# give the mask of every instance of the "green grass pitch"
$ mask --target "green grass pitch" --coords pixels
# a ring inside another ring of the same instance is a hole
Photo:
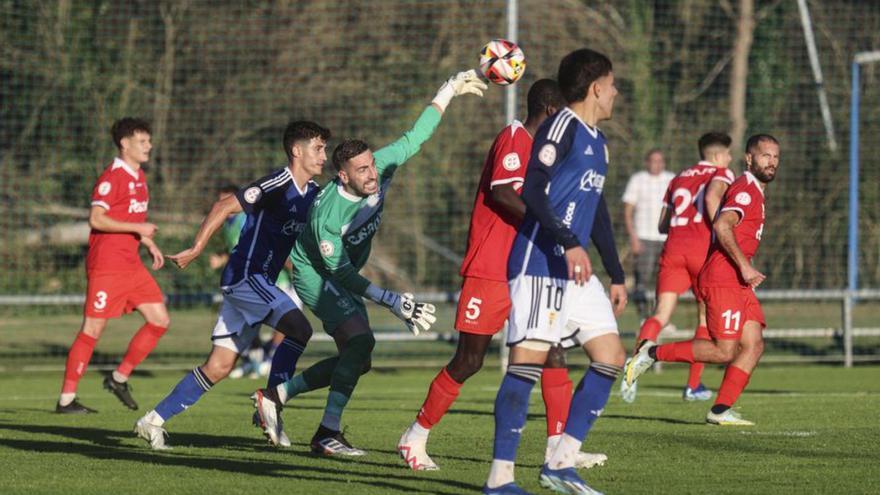
[[[343,419],[352,443],[369,451],[366,457],[355,459],[320,458],[309,455],[307,444],[320,418],[325,392],[297,398],[283,411],[293,448],[281,450],[268,446],[257,429],[248,424],[253,409],[247,396],[262,382],[247,379],[222,382],[191,409],[167,423],[173,451],[153,452],[131,432],[134,421],[166,394],[183,373],[166,371],[133,377],[134,394],[143,408],[138,412],[127,411],[108,393],[100,390],[100,376],[90,371],[81,384],[80,399],[101,412],[90,416],[59,416],[52,412],[62,374],[51,372],[9,372],[0,374],[0,493],[118,493],[195,494],[234,493],[353,494],[478,493],[488,472],[493,438],[493,400],[500,378],[497,368],[488,368],[468,382],[455,406],[431,435],[430,451],[442,471],[416,474],[404,468],[395,451],[396,439],[411,421],[436,370],[374,371],[364,377]],[[703,424],[706,403],[683,403],[679,396],[685,368],[671,365],[661,374],[644,377],[637,402],[629,406],[613,395],[603,415],[589,436],[584,450],[604,452],[610,457],[607,465],[584,472],[586,480],[605,493],[876,493],[880,461],[878,412],[880,408],[880,372],[877,367],[786,366],[759,368],[737,407],[758,426],[750,428],[719,428]],[[518,480],[526,490],[548,494],[536,483],[545,437],[544,409],[537,386],[519,453]],[[722,376],[718,368],[707,368],[705,382],[715,389]],[[580,366],[572,372],[576,379],[583,373]]]

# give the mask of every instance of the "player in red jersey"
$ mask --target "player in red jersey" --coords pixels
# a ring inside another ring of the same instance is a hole
[[[727,134],[712,132],[699,137],[698,145],[701,161],[678,174],[670,183],[664,198],[665,205],[662,211],[659,226],[660,232],[668,234],[660,260],[656,289],[656,307],[653,316],[645,320],[642,324],[635,348],[636,353],[644,341],[656,342],[661,329],[667,325],[677,304],[679,296],[690,288],[697,298],[698,316],[699,320],[695,335],[696,339],[709,339],[705,317],[705,309],[701,301],[697,284],[697,277],[706,259],[711,240],[711,222],[715,217],[724,194],[734,179],[734,174],[728,167],[732,159],[730,152],[731,139]],[[713,394],[700,383],[704,363],[693,363],[690,367],[688,382],[682,395],[685,400],[709,400]],[[621,380],[621,397],[627,402],[634,402],[638,384],[628,385],[626,380]]]
[[[431,383],[426,399],[414,422],[403,434],[398,444],[398,452],[412,470],[437,470],[437,466],[426,453],[426,442],[431,428],[440,421],[457,397],[464,382],[480,370],[492,336],[502,329],[511,309],[507,271],[508,254],[526,209],[519,195],[530,156],[534,133],[544,120],[566,104],[555,81],[543,78],[532,85],[528,94],[528,116],[524,124],[516,120],[498,134],[487,157],[478,188],[471,220],[467,252],[460,271],[463,282],[458,304],[455,327],[460,332],[456,354]],[[547,411],[548,437],[548,452],[558,443],[565,425],[572,393],[572,383],[568,376],[562,346],[557,346],[550,353],[542,375],[542,390]],[[607,456],[581,452],[577,461],[581,468],[603,463]],[[618,299],[625,296],[625,290],[621,290]],[[603,263],[608,255],[607,251],[603,256]],[[620,269],[620,283],[624,275]]]
[[[625,379],[632,382],[656,361],[720,363],[728,364],[717,398],[706,419],[709,424],[749,426],[755,424],[743,418],[731,408],[747,384],[763,352],[762,332],[766,325],[763,312],[754,291],[766,278],[751,263],[762,238],[765,217],[764,194],[767,184],[775,178],[779,162],[779,144],[775,138],[764,133],[749,137],[746,147],[747,171],[732,184],[723,201],[721,211],[713,226],[715,237],[698,279],[700,294],[706,305],[706,319],[711,340],[694,340],[661,345],[650,344],[643,346],[627,367]]]
[[[61,395],[56,407],[57,413],[90,413],[95,411],[76,401],[77,386],[90,360],[95,346],[109,320],[137,309],[146,322],[134,335],[121,362],[115,371],[104,379],[104,386],[129,408],[135,411],[138,407],[131,396],[127,382],[134,368],[150,353],[169,326],[170,320],[161,290],[141,261],[138,250],[140,243],[147,248],[152,258],[152,270],[159,270],[164,264],[163,254],[152,239],[157,230],[156,225],[147,222],[149,193],[142,165],[149,160],[151,145],[149,124],[143,120],[127,117],[115,122],[110,133],[120,153],[100,176],[93,189],[89,222],[91,229],[86,267],[88,281],[83,323],[68,354]]]

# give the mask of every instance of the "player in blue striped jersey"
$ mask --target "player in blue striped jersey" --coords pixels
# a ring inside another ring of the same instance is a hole
[[[199,256],[212,236],[230,215],[243,211],[247,216],[238,241],[221,276],[223,299],[218,320],[212,334],[212,350],[204,364],[185,376],[165,399],[136,423],[135,432],[155,449],[165,449],[163,422],[188,408],[215,384],[229,374],[241,354],[246,350],[264,322],[287,336],[274,354],[268,386],[272,387],[287,380],[294,372],[296,363],[312,334],[312,329],[302,311],[302,303],[296,298],[292,298],[274,284],[298,236],[304,229],[310,208],[320,188],[312,179],[321,174],[326,158],[326,142],[330,137],[330,131],[312,122],[299,121],[288,124],[284,134],[284,146],[289,161],[288,165],[250,184],[233,195],[217,201],[201,225],[192,247],[168,258],[183,269]],[[290,446],[289,439],[276,437],[269,439],[276,445]]]
[[[587,48],[568,54],[560,63],[557,80],[568,105],[542,124],[535,137],[522,194],[527,210],[510,253],[508,271],[512,308],[509,320],[508,344],[511,348],[510,363],[496,398],[494,454],[491,470],[483,492],[487,494],[525,494],[514,482],[514,462],[521,432],[525,424],[531,388],[541,375],[543,364],[552,345],[563,342],[581,346],[592,361],[589,369],[575,390],[563,436],[539,474],[541,485],[562,493],[583,494],[597,493],[580,478],[574,468],[576,456],[587,433],[604,408],[612,385],[624,364],[625,352],[618,335],[616,317],[626,306],[626,292],[619,264],[607,270],[612,278],[610,301],[595,275],[585,249],[591,240],[601,252],[613,250],[617,259],[609,213],[602,194],[609,158],[605,137],[595,125],[611,117],[616,91],[610,59]]]

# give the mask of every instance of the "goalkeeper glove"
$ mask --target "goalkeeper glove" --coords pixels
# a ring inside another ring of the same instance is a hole
[[[488,87],[478,74],[476,70],[472,69],[471,70],[460,72],[447,80],[438,91],[432,102],[436,105],[444,112],[453,97],[469,93],[481,96]]]
[[[388,308],[391,312],[405,323],[410,332],[417,336],[422,331],[428,331],[436,321],[435,313],[436,309],[433,304],[416,302],[412,293],[397,294],[391,291],[378,289],[382,291],[380,295],[377,293],[375,298],[368,296],[376,302]]]

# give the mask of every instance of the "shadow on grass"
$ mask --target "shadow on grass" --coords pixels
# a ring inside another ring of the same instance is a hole
[[[477,492],[480,486],[459,481],[446,479],[432,479],[423,475],[404,474],[403,465],[349,459],[321,458],[331,464],[325,467],[289,462],[280,462],[255,459],[234,459],[194,454],[190,452],[156,452],[141,448],[133,448],[122,443],[132,439],[132,434],[124,434],[120,431],[97,428],[49,425],[13,424],[0,422],[0,430],[40,435],[50,434],[84,441],[88,443],[31,439],[0,438],[0,445],[13,449],[30,452],[73,454],[97,460],[113,460],[205,470],[206,472],[221,471],[279,478],[288,478],[328,483],[361,484],[376,490],[423,491],[445,495],[452,495],[463,491]],[[247,450],[258,450],[254,440],[248,438],[194,434],[174,434],[177,445],[212,448],[233,447],[248,447]],[[401,468],[401,474],[370,472],[358,468],[375,466]],[[301,452],[284,452],[286,461],[315,456]]]
[[[603,414],[603,418],[628,420],[649,421],[681,425],[704,425],[706,421],[689,421],[663,417],[641,416],[614,414]]]

